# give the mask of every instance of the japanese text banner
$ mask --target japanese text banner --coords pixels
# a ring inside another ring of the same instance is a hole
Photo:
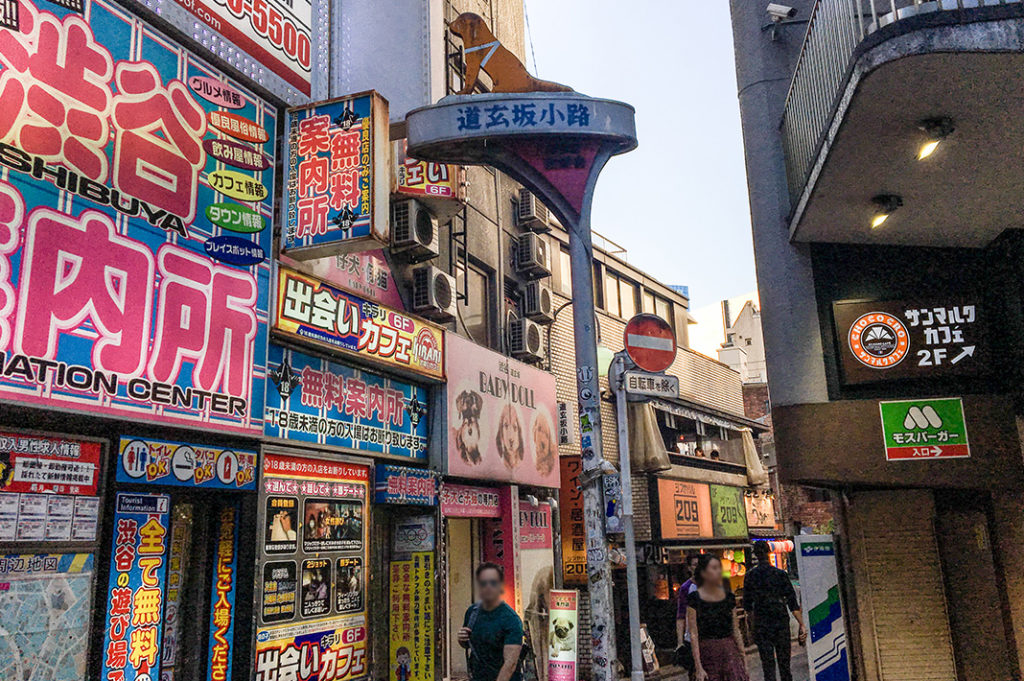
[[[251,433],[261,430],[269,272],[270,229],[275,119],[273,108],[117,6],[101,0],[88,0],[82,16],[47,3],[46,10],[21,0],[18,30],[0,29],[0,283],[0,399],[133,418]],[[62,54],[75,55],[64,65]]]
[[[366,361],[435,378],[444,378],[444,335],[441,329],[310,277],[284,268],[279,268],[277,305],[274,328],[287,334],[323,345]]]

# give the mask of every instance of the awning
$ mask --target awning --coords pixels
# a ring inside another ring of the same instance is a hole
[[[771,429],[760,422],[741,416],[726,413],[716,409],[688,401],[682,398],[670,399],[655,398],[649,403],[655,408],[680,417],[704,423],[708,425],[734,430],[748,428],[756,432],[766,432]]]

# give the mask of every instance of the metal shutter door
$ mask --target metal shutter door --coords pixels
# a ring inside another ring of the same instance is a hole
[[[874,652],[880,681],[957,681],[941,566],[934,531],[934,501],[930,492],[903,490],[898,492],[876,492],[855,494],[856,517],[851,517],[851,531],[860,538],[864,572],[857,581],[859,585],[866,582],[872,627],[864,630],[865,639],[874,633]],[[863,647],[866,656],[872,652],[872,641],[864,640]]]

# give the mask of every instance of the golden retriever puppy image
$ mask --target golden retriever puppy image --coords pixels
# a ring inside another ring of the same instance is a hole
[[[507,468],[513,470],[519,466],[524,458],[524,441],[522,427],[517,410],[512,404],[506,404],[501,413],[496,438],[496,443],[499,454]]]
[[[557,458],[557,445],[553,437],[551,425],[542,413],[538,415],[533,424],[532,433],[535,455],[535,464],[538,472],[545,477],[553,472]]]
[[[458,94],[462,95],[471,94],[476,86],[481,69],[488,74],[492,81],[491,92],[573,92],[572,88],[556,83],[535,78],[529,74],[524,66],[514,54],[501,45],[482,17],[473,13],[462,13],[449,27],[452,33],[462,38],[466,63],[465,85]]]

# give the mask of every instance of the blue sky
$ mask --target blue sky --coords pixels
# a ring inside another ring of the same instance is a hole
[[[585,94],[623,100],[636,107],[639,148],[610,162],[599,179],[591,227],[627,248],[629,261],[667,284],[689,284],[692,308],[704,307],[756,288],[728,3],[724,0],[700,3],[689,0],[527,0],[527,10],[539,77],[564,83]],[[534,69],[528,41],[528,67]]]

